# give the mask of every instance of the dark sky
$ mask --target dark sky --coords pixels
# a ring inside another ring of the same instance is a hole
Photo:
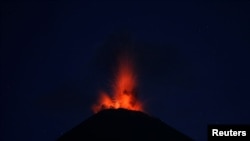
[[[206,140],[208,124],[250,124],[249,100],[250,68],[250,1],[211,1],[207,2],[195,1],[184,1],[175,0],[164,2],[131,2],[124,2],[108,1],[104,2],[68,1],[6,1],[1,3],[1,120],[1,141],[15,141],[19,140],[34,141],[52,141],[93,114],[90,107],[96,101],[99,89],[108,91],[113,74],[113,69],[119,50],[124,49],[130,50],[135,57],[136,67],[139,80],[138,92],[140,97],[145,103],[148,113],[159,118],[171,126],[197,140]]]

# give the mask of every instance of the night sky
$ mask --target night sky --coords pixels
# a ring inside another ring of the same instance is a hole
[[[175,0],[164,2],[131,2],[124,2],[108,1],[104,2],[66,1],[6,1],[1,4],[1,102],[1,141],[16,141],[20,140],[33,141],[53,141],[62,134],[83,121],[92,115],[91,106],[96,102],[99,90],[109,91],[113,76],[119,50],[130,50],[135,57],[136,69],[138,76],[138,92],[140,99],[145,102],[146,110],[149,114],[159,118],[169,125],[196,140],[207,140],[207,124],[250,124],[249,98],[250,70],[250,1],[235,1],[183,1]]]

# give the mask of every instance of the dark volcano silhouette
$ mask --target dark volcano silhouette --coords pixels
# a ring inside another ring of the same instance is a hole
[[[104,110],[92,116],[74,128],[62,135],[57,141],[86,141],[101,140],[106,141],[104,140],[110,141],[125,140],[130,141],[147,140],[158,141],[156,140],[175,141],[192,141],[192,139],[169,126],[160,120],[156,118],[150,116],[142,112],[123,109],[107,109],[109,110]]]

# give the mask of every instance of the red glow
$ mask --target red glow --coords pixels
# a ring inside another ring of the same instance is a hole
[[[117,71],[117,75],[116,75],[111,96],[105,92],[101,92],[97,103],[93,105],[92,109],[95,113],[100,111],[103,109],[108,109],[112,108],[115,109],[122,108],[126,109],[139,111],[143,111],[143,107],[142,102],[141,102],[137,99],[135,90],[137,82],[136,81],[136,77],[135,73],[133,69],[132,61],[127,57],[123,56],[119,61],[118,69]]]

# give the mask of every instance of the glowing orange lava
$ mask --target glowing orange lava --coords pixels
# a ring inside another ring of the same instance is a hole
[[[122,108],[126,109],[139,111],[143,111],[143,107],[142,102],[138,101],[136,91],[135,92],[136,86],[136,76],[133,69],[132,61],[127,56],[123,56],[119,61],[119,63],[118,68],[113,87],[112,94],[111,96],[105,92],[101,92],[100,95],[99,99],[97,103],[93,105],[92,109],[94,113],[98,112],[104,109],[109,109],[111,108],[115,109]]]

